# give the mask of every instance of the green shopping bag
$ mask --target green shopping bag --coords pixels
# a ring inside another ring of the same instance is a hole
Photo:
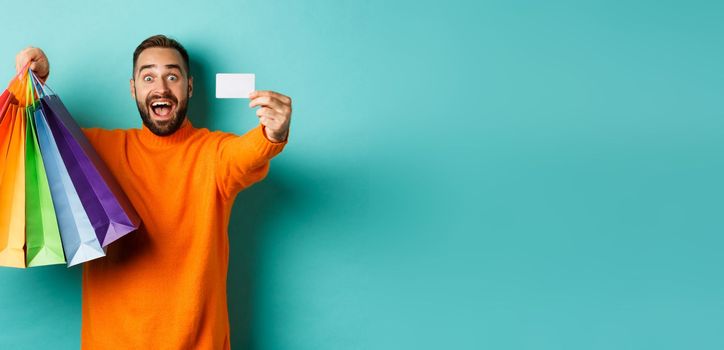
[[[35,107],[31,105],[26,110],[26,161],[25,165],[26,225],[26,266],[29,267],[56,264],[64,264],[66,260],[64,254],[58,225],[49,185],[41,154],[37,137],[34,116]]]

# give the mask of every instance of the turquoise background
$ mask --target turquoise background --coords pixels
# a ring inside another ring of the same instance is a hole
[[[239,195],[230,227],[231,251],[229,291],[233,348],[247,349],[724,349],[723,227],[724,191],[724,86],[724,1],[274,1],[143,1],[12,2],[3,6],[0,77],[11,80],[16,52],[30,44],[45,49],[53,68],[49,82],[82,125],[112,128],[140,127],[140,119],[128,90],[133,48],[145,37],[161,32],[179,39],[190,51],[197,86],[190,110],[195,125],[241,133],[255,125],[256,117],[245,101],[214,99],[214,75],[218,72],[256,72],[258,89],[273,89],[294,98],[291,142],[274,162],[268,179]],[[74,349],[80,345],[80,269],[56,266],[23,270],[0,268],[0,349]]]

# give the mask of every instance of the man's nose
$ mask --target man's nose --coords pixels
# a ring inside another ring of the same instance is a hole
[[[170,91],[168,84],[169,83],[165,80],[167,79],[158,79],[157,82],[158,82],[156,85],[156,89],[161,92],[166,92]]]

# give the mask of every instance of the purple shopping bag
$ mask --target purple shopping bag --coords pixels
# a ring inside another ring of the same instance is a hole
[[[41,107],[55,140],[62,159],[65,164],[90,221],[103,248],[128,233],[137,229],[140,224],[140,218],[117,182],[91,145],[58,96],[53,94],[46,94],[41,99]]]
[[[38,108],[35,112],[36,131],[53,201],[56,211],[56,216],[60,230],[64,253],[69,267],[94,259],[105,256],[105,253],[84,208],[77,191],[74,186],[66,166],[63,162],[59,150],[42,109]]]

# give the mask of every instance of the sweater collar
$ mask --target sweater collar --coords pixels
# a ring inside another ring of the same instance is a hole
[[[144,125],[143,125],[139,135],[140,140],[145,144],[149,146],[167,146],[182,143],[190,137],[194,130],[193,126],[187,117],[183,122],[180,128],[170,135],[164,136],[160,136],[155,134]]]

